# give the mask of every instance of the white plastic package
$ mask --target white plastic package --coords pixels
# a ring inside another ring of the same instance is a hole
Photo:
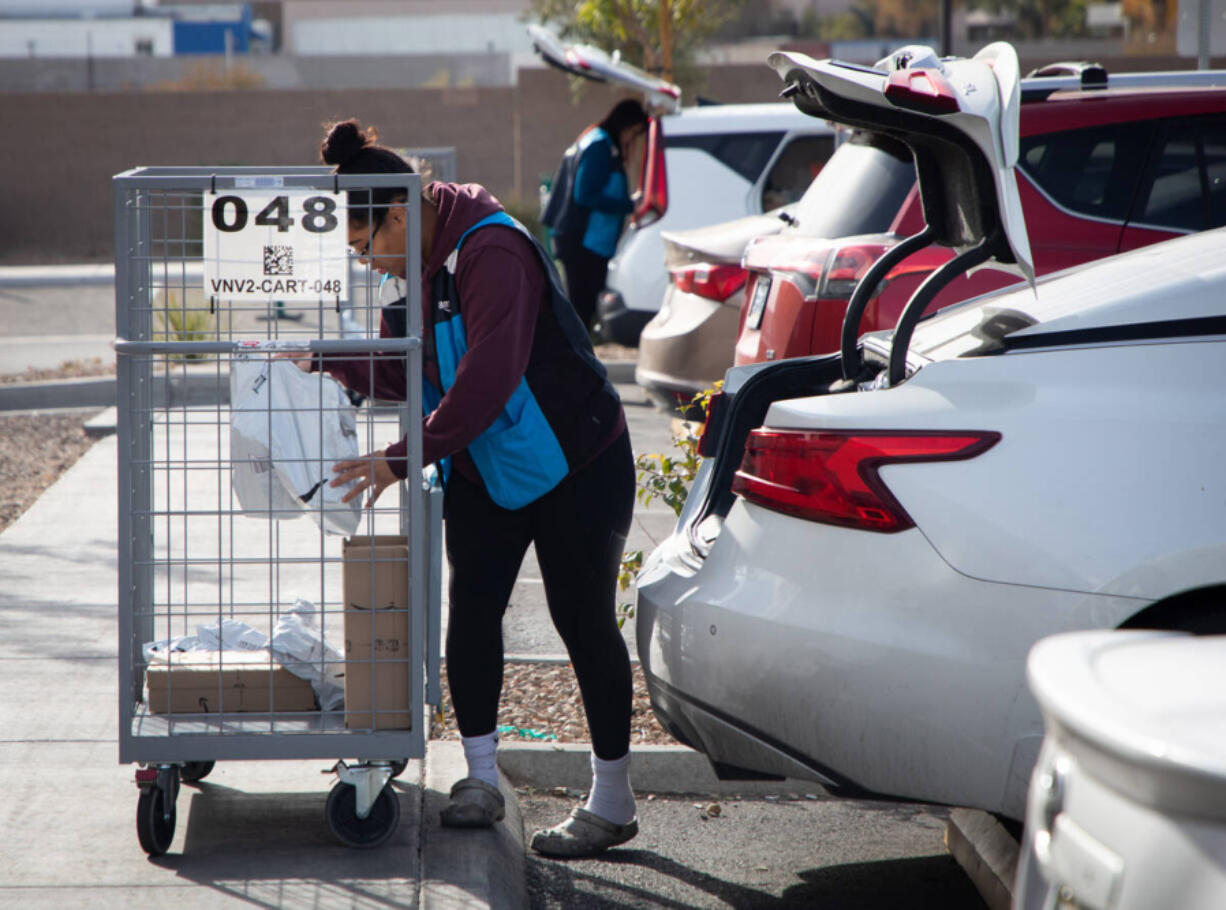
[[[322,709],[328,711],[339,709],[344,703],[344,677],[343,654],[325,642],[316,619],[314,604],[299,597],[290,609],[282,613],[274,630],[270,645],[273,654],[285,669],[297,676],[310,682]]]
[[[333,463],[359,457],[355,412],[339,383],[325,375],[304,373],[291,360],[269,360],[261,356],[250,358],[239,355],[230,365],[232,485],[241,508],[253,517],[287,520],[309,514],[326,532],[350,536],[358,529],[361,511],[361,496],[342,504],[341,498],[354,484],[331,487]]]

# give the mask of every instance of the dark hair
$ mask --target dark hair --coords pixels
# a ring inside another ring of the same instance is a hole
[[[620,136],[621,132],[628,127],[646,125],[649,119],[647,113],[640,102],[634,99],[624,99],[615,105],[598,125],[612,138],[616,141]]]
[[[415,173],[414,168],[397,153],[377,143],[378,131],[373,126],[363,129],[358,120],[350,119],[325,125],[326,133],[321,143],[320,154],[324,163],[332,165],[335,174],[364,174]],[[389,187],[373,187],[348,190],[349,220],[355,224],[372,223],[376,229],[383,221],[390,205],[405,201],[405,193],[401,190]]]

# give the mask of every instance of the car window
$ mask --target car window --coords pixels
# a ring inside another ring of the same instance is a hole
[[[1139,216],[1136,220],[1145,225],[1192,231],[1204,230],[1226,224],[1226,121],[1215,119],[1184,122],[1168,126],[1161,139],[1154,178],[1142,204],[1138,206]]]
[[[784,136],[784,132],[759,132],[753,133],[710,134],[666,136],[666,147],[698,149],[704,151],[723,163],[751,183],[756,182]]]
[[[858,131],[840,145],[805,192],[794,213],[796,224],[789,232],[812,237],[832,238],[887,231],[915,182],[914,166],[910,154],[902,144],[883,136]]]
[[[799,136],[787,144],[771,167],[763,186],[762,209],[768,211],[798,201],[832,154],[834,142],[834,136]]]
[[[1077,213],[1105,219],[1123,221],[1127,218],[1146,158],[1146,150],[1154,128],[1148,122],[1108,125],[1025,137],[1021,140],[1019,167],[1058,204]]]

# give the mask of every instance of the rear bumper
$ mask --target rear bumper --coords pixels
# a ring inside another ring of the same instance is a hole
[[[738,293],[723,303],[679,291],[671,285],[660,311],[643,329],[639,342],[639,355],[635,381],[666,411],[677,413],[697,394],[714,386],[732,364],[743,293]]]
[[[603,341],[631,347],[637,347],[642,330],[655,314],[654,312],[628,308],[619,292],[606,288],[599,296],[597,302],[597,319],[596,332]]]
[[[797,520],[740,502],[732,508],[707,558],[695,566],[684,532],[675,532],[646,560],[636,588],[637,649],[658,716],[714,760],[739,767],[820,781],[829,789],[980,808],[1022,818],[1026,784],[1043,727],[1037,706],[1025,691],[1023,663],[1037,633],[1089,623],[1089,612],[1109,620],[1122,605],[1108,599],[976,580],[952,571],[917,530],[891,535],[875,535]]]
[[[696,394],[708,388],[710,384],[679,381],[673,378],[643,368],[641,364],[635,367],[634,381],[644,390],[651,401],[659,410],[677,417],[688,417],[688,419],[701,419],[701,414],[687,415],[688,406]]]

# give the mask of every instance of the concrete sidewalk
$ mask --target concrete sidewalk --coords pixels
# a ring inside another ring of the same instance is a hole
[[[345,848],[329,832],[323,808],[334,777],[319,774],[330,762],[221,762],[204,782],[183,787],[178,800],[178,826],[169,854],[148,860],[136,839],[133,767],[117,764],[117,524],[116,437],[101,439],[15,523],[0,534],[0,687],[0,781],[6,794],[8,836],[0,840],[0,905],[39,908],[174,905],[181,908],[263,905],[289,907],[524,907],[527,901],[523,876],[523,834],[512,788],[505,787],[512,812],[492,831],[454,832],[438,828],[438,813],[451,782],[463,776],[464,762],[457,743],[432,742],[423,761],[414,762],[395,783],[403,819],[391,841],[370,852]]]
[[[438,814],[451,783],[465,774],[459,744],[431,741],[424,760],[413,762],[393,785],[401,803],[401,824],[390,842],[370,852],[344,848],[330,835],[323,808],[334,778],[319,774],[329,762],[221,762],[205,782],[184,786],[178,801],[178,830],[168,856],[149,861],[136,840],[134,768],[117,764],[117,450],[113,409],[92,424],[98,443],[0,537],[0,726],[0,780],[6,790],[10,836],[0,840],[0,907],[126,907],[173,903],[183,908],[249,905],[288,907],[525,907],[524,836],[514,790],[504,780],[508,817],[492,831],[450,831],[438,827]],[[636,790],[655,793],[780,794],[815,790],[810,783],[720,783],[704,757],[681,746],[635,748],[632,777]],[[503,773],[516,785],[584,791],[590,779],[588,746],[503,742],[498,756]],[[86,337],[57,336],[53,310],[31,308],[45,324],[22,323],[21,330],[49,334],[17,336],[8,325],[0,349],[0,375],[30,366],[57,367],[71,344],[100,353],[110,350],[106,326],[80,323]],[[0,385],[0,411],[105,406],[115,403],[115,380],[103,378]],[[614,382],[632,382],[634,363],[608,363]],[[88,288],[108,280],[85,269],[79,279]],[[216,399],[217,380],[211,369],[201,386]]]

